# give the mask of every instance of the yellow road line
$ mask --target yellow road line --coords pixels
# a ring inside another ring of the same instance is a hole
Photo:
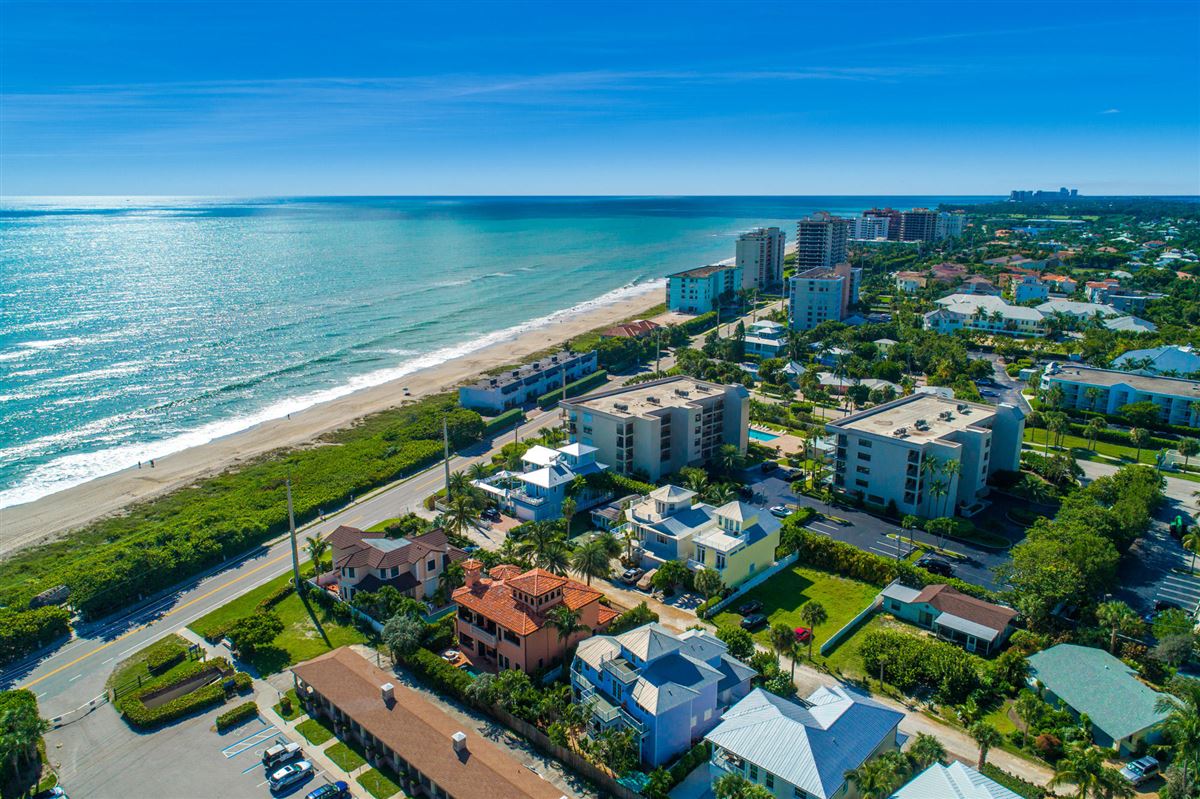
[[[151,626],[152,622],[131,630],[112,640],[95,648],[88,652],[34,680],[26,683],[19,687],[27,689],[55,675],[121,641],[134,634]],[[290,557],[290,552],[273,560],[266,562],[246,573],[230,580],[198,597],[166,613],[162,618],[167,618],[248,577],[266,568]]]

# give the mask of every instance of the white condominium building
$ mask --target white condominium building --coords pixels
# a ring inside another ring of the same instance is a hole
[[[866,241],[887,240],[889,235],[890,218],[886,216],[863,216],[850,219],[849,236],[852,240]]]
[[[819,267],[830,268],[847,260],[847,242],[851,220],[833,216],[826,212],[818,212],[810,217],[800,220],[797,225],[797,270],[802,271]]]
[[[723,444],[731,444],[744,454],[748,445],[749,394],[743,386],[719,384],[687,377],[670,377],[560,402],[567,420],[570,440],[598,448],[597,458],[622,474],[640,474],[652,482],[685,466],[706,462]]]
[[[935,238],[939,240],[950,238],[962,237],[965,226],[966,215],[961,213],[939,212],[935,225]]]
[[[1044,316],[1039,310],[1017,305],[1011,305],[1001,297],[987,294],[953,294],[936,301],[941,307],[924,315],[924,329],[948,334],[959,329],[968,329],[991,333],[1020,336],[1039,337],[1045,335]]]
[[[1015,405],[1003,404],[996,406],[950,399],[931,394],[914,394],[825,425],[836,441],[834,487],[881,507],[894,502],[901,513],[929,518],[954,515],[959,509],[970,507],[987,494],[987,478],[998,471],[1017,471],[1025,423],[1024,413]]]
[[[817,267],[801,271],[791,278],[789,294],[789,322],[792,329],[809,330],[826,321],[840,321],[846,317],[850,306],[857,303],[862,276],[862,269],[844,262],[831,267]]]
[[[781,287],[783,279],[783,266],[785,250],[785,233],[778,227],[756,229],[743,233],[738,237],[736,245],[736,266],[741,269],[742,288],[751,289],[763,289]]]
[[[1118,414],[1122,406],[1140,402],[1152,402],[1159,407],[1162,421],[1173,425],[1200,426],[1200,381],[1135,373],[1054,362],[1047,366],[1042,378],[1042,389],[1057,387],[1062,391],[1061,405],[1073,409],[1095,411],[1111,415]]]

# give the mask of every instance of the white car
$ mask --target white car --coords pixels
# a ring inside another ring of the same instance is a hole
[[[314,773],[313,765],[308,760],[301,760],[286,766],[272,773],[269,779],[269,784],[272,791],[278,791],[300,783],[312,777]]]
[[[794,509],[788,507],[784,505],[778,505],[771,507],[769,511],[771,515],[781,519],[786,518],[794,513]]]

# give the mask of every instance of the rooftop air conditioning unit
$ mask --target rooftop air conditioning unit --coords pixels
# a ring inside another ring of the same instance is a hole
[[[614,408],[619,411],[627,412],[629,408],[627,404],[619,402],[614,404]]]
[[[961,403],[957,405],[957,409],[959,413],[966,414],[971,410],[969,405]]]
[[[647,396],[646,401],[650,404],[656,405],[660,404],[660,400],[654,396]]]

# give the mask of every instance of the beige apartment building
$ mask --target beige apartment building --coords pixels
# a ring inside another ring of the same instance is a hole
[[[900,512],[930,518],[953,515],[976,504],[988,492],[987,479],[998,471],[1017,471],[1025,423],[1023,410],[1011,404],[989,405],[946,398],[922,393],[898,399],[826,425],[827,431],[836,437],[834,487],[881,507],[894,501]],[[957,466],[946,468],[953,461]]]
[[[698,464],[708,459],[724,444],[734,445],[742,454],[747,451],[750,395],[741,385],[724,385],[681,376],[666,378],[561,402],[571,441],[598,448],[597,458],[620,474],[639,474],[652,481],[688,465]]]

